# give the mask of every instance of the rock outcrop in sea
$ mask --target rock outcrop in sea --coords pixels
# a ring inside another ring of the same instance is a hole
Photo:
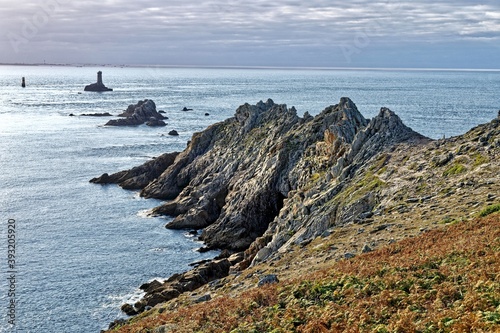
[[[106,173],[89,181],[92,183],[101,184],[108,184],[113,183],[118,184],[125,189],[134,190],[143,188],[159,176],[171,165],[173,164],[178,153],[175,152],[171,153],[166,153],[142,165],[129,170],[116,173],[110,176]]]
[[[113,89],[107,87],[103,84],[102,77],[102,73],[100,70],[97,74],[97,82],[89,85],[85,86],[84,91],[97,92],[102,92],[113,91]]]
[[[146,99],[147,100],[140,101],[136,104],[129,105],[127,109],[123,113],[118,116],[124,119],[114,119],[107,122],[104,126],[135,126],[140,125],[146,123],[146,125],[154,127],[159,126],[166,126],[166,124],[163,120],[167,118],[156,110],[156,105],[152,100]]]

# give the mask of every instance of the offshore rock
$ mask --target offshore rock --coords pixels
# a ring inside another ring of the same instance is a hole
[[[97,82],[89,85],[85,86],[84,91],[98,92],[102,92],[113,91],[113,89],[109,88],[108,88],[103,84],[102,79],[102,73],[100,70],[97,74]]]
[[[79,116],[92,117],[112,117],[113,115],[108,112],[104,112],[106,113],[98,113],[86,114],[82,114]]]
[[[179,134],[176,130],[172,130],[170,131],[169,131],[168,135],[173,136],[179,136]]]
[[[152,100],[146,99],[147,100],[140,101],[136,104],[129,105],[127,109],[123,113],[118,116],[126,119],[121,119],[111,120],[106,123],[105,126],[135,126],[143,124],[147,122],[147,125],[152,126],[164,126],[166,125],[162,120],[166,118],[156,110],[156,105]]]
[[[163,120],[155,118],[156,117],[151,117],[146,123],[147,126],[154,127],[163,127],[167,125]]]

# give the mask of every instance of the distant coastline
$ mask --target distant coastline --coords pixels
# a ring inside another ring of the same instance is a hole
[[[48,63],[0,63],[0,66],[8,66],[55,67],[71,67],[90,68],[97,67],[120,68],[182,68],[205,69],[232,69],[279,70],[306,70],[345,71],[395,71],[416,72],[420,71],[425,72],[500,72],[500,68],[495,69],[493,68],[413,68],[395,67],[393,68],[379,67],[316,67],[298,66],[294,67],[282,66],[231,66],[215,65],[211,66],[207,65],[152,65],[130,64],[82,64]]]

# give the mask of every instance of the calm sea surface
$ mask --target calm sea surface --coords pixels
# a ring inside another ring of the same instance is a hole
[[[10,332],[8,304],[12,298],[8,291],[14,287],[16,301],[15,318],[17,332],[97,332],[122,315],[119,306],[140,296],[138,286],[149,279],[166,277],[187,269],[190,262],[212,257],[217,253],[198,254],[195,249],[201,246],[183,232],[166,230],[163,226],[168,220],[161,218],[148,218],[146,212],[161,203],[156,200],[143,200],[136,192],[126,191],[116,186],[91,185],[88,180],[103,173],[128,169],[164,152],[183,150],[192,133],[233,115],[236,108],[246,102],[253,103],[271,98],[276,102],[296,107],[300,116],[306,111],[314,115],[346,96],[351,98],[365,117],[372,118],[384,106],[393,110],[413,129],[433,139],[461,134],[474,126],[494,119],[500,106],[500,72],[406,71],[350,71],[226,69],[95,68],[0,66],[0,259],[0,332]],[[130,104],[146,98],[153,99],[159,110],[165,110],[169,118],[167,128],[109,128],[101,126],[109,119],[67,115],[103,112],[118,114]],[[15,273],[11,273],[7,260],[9,219],[16,228],[16,252]],[[83,92],[84,85],[95,82],[97,70],[102,70],[104,83],[115,91],[103,94]],[[181,134],[178,138],[165,135],[173,128]],[[26,77],[27,88],[20,88],[21,77]],[[179,111],[185,106],[195,110],[191,112]]]

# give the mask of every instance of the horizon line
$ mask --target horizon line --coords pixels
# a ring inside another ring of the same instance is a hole
[[[80,63],[47,63],[0,63],[0,66],[40,66],[79,67],[99,67],[144,68],[178,68],[221,69],[262,69],[285,70],[356,70],[379,71],[452,71],[475,72],[500,72],[500,68],[451,68],[429,67],[346,67],[312,66],[268,66],[260,65],[256,66],[236,65],[170,65],[134,64],[102,64]]]

